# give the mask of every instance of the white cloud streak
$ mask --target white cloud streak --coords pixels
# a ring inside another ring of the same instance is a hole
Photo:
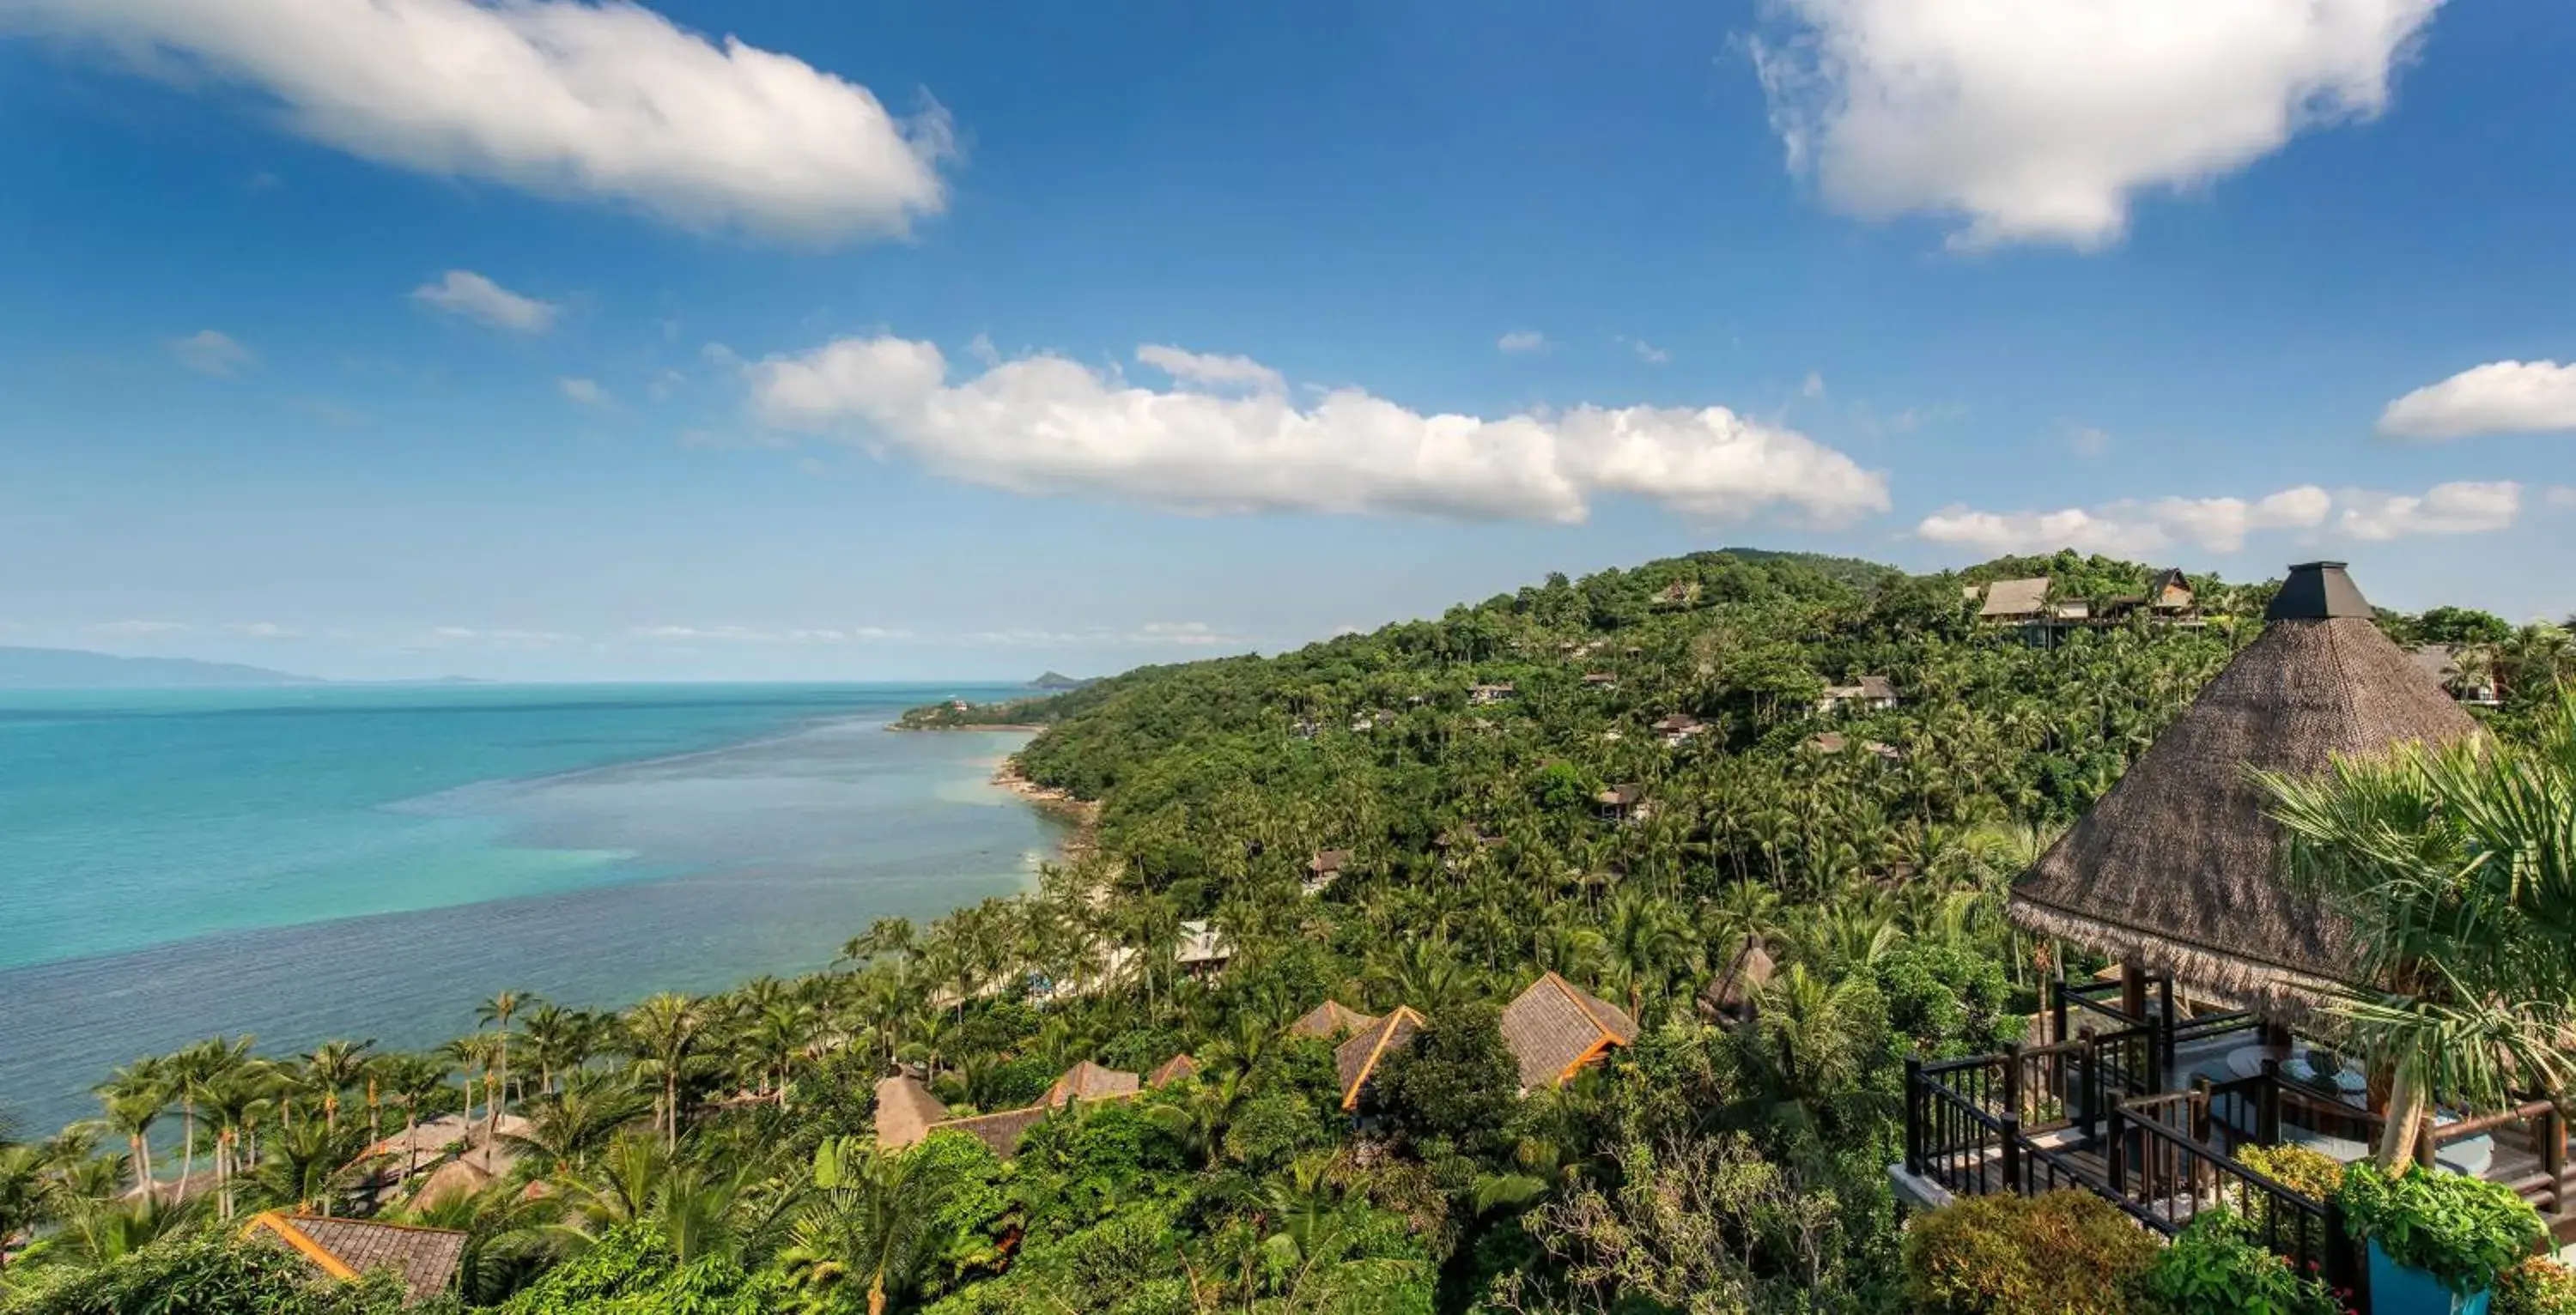
[[[215,78],[257,88],[274,101],[290,131],[361,158],[434,175],[488,180],[539,194],[607,199],[693,229],[733,228],[808,242],[905,233],[913,219],[944,208],[943,163],[955,154],[948,115],[934,106],[907,120],[890,114],[867,88],[727,36],[719,45],[633,3],[572,0],[0,0],[0,26],[99,41],[123,53],[137,68],[184,83]]]
[[[2510,481],[2482,482],[2463,481],[2436,485],[2420,496],[2351,491],[2344,494],[2337,528],[2352,539],[2376,541],[2423,536],[2443,536],[2497,531],[2510,527],[2518,518],[2522,503],[2522,486]]]
[[[1534,330],[1523,330],[1504,333],[1496,342],[1497,350],[1505,354],[1530,354],[1544,351],[1550,344],[1542,332]]]
[[[149,620],[127,620],[94,624],[87,627],[88,632],[104,636],[133,638],[188,632],[193,628],[185,623]]]
[[[482,274],[452,269],[439,280],[414,289],[409,295],[413,300],[448,314],[475,320],[493,327],[526,334],[540,334],[551,328],[559,315],[558,306],[507,290]]]
[[[2186,545],[2219,555],[2240,551],[2255,532],[2330,531],[2348,539],[2372,541],[2502,530],[2515,522],[2521,507],[2521,486],[2511,482],[2452,482],[2415,496],[2352,488],[2331,493],[2315,485],[2296,486],[2253,501],[2229,497],[2115,502],[2098,507],[2000,513],[1953,506],[1923,519],[1914,530],[1915,538],[1997,554],[2030,554],[2066,549],[2135,557]]]
[[[1968,250],[2031,240],[2098,249],[2123,236],[2134,197],[2145,190],[2185,188],[2227,175],[2283,147],[2300,131],[2379,114],[2390,103],[2394,73],[2442,0],[1778,0],[1793,29],[1783,39],[1755,43],[1754,58],[1793,172],[1812,174],[1827,205],[1869,219],[1924,212],[1954,220],[1951,245]]]
[[[1270,393],[1285,392],[1287,383],[1279,372],[1241,355],[1196,354],[1176,347],[1149,344],[1137,348],[1136,360],[1164,372],[1179,383],[1219,391],[1239,389]],[[983,354],[997,358],[988,341],[983,344]]]
[[[171,341],[169,348],[180,364],[186,368],[212,377],[229,378],[256,364],[257,358],[248,348],[228,335],[211,328]]]
[[[714,626],[664,625],[636,627],[631,633],[636,638],[672,642],[768,645],[798,645],[835,644],[910,639],[915,637],[910,630],[875,627],[766,629],[729,625]]]
[[[559,390],[567,399],[594,409],[608,409],[612,404],[610,396],[602,385],[591,379],[576,377],[562,377],[557,380]]]
[[[2401,396],[2385,406],[2376,431],[2386,438],[2430,442],[2448,441],[2480,434],[2560,432],[2576,431],[2576,365],[2545,361],[2500,361],[2479,365]]]
[[[1772,511],[1806,523],[1838,525],[1888,508],[1887,478],[1800,434],[1750,421],[1725,408],[1595,407],[1498,419],[1417,413],[1354,388],[1332,389],[1304,408],[1277,390],[1234,396],[1145,389],[1048,353],[1008,360],[953,384],[945,356],[931,343],[878,337],[841,339],[800,355],[771,358],[748,368],[755,413],[777,428],[844,437],[879,452],[901,451],[946,477],[1021,493],[1107,496],[1198,513],[1293,511],[1581,522],[1596,495],[1634,496],[1700,520],[1734,520]]]

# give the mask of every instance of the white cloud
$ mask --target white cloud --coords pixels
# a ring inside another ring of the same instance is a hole
[[[2501,361],[2480,365],[2408,393],[2387,404],[2377,424],[2377,433],[2390,438],[2442,442],[2478,434],[2576,431],[2576,364],[2561,365],[2553,361]]]
[[[2068,549],[2132,557],[2164,550],[2180,540],[2217,554],[2238,552],[2251,532],[2316,528],[2326,522],[2333,500],[2323,488],[2300,485],[2251,502],[2233,497],[2116,502],[2095,508],[1998,513],[1953,506],[1922,520],[1914,535],[1929,541],[1968,547],[1992,554],[2024,554]]]
[[[1219,390],[1245,389],[1270,393],[1285,392],[1286,382],[1279,372],[1243,356],[1200,354],[1169,346],[1148,344],[1137,348],[1136,359],[1163,371],[1178,382]],[[997,358],[988,340],[981,340],[982,354]]]
[[[294,628],[270,622],[235,623],[228,628],[239,634],[255,639],[292,639],[302,637],[302,632]]]
[[[2418,496],[2348,488],[2331,494],[2313,485],[2287,489],[2255,501],[2232,498],[2130,500],[2090,508],[1998,513],[1953,506],[1924,519],[1913,532],[1920,539],[1972,548],[1990,554],[2047,552],[2062,548],[2138,557],[2185,543],[2215,554],[2241,551],[2251,533],[2273,531],[2325,531],[2355,540],[2382,541],[2406,537],[2487,532],[2509,528],[2521,512],[2522,486],[2512,482],[2455,482],[2438,485]]]
[[[2085,426],[2076,428],[2068,435],[2068,445],[2077,455],[2089,458],[2097,458],[2106,454],[2111,446],[2111,438],[2106,432],[2096,427]]]
[[[1277,390],[1234,396],[1138,388],[1055,355],[1022,356],[951,384],[947,359],[931,343],[879,337],[841,339],[801,355],[773,357],[749,368],[754,409],[774,427],[844,436],[878,451],[901,450],[941,475],[1024,494],[1102,494],[1196,513],[1285,510],[1580,522],[1599,494],[1636,496],[1703,520],[1734,519],[1775,510],[1812,523],[1839,524],[1888,508],[1887,478],[1796,432],[1761,425],[1724,408],[1594,407],[1497,419],[1416,413],[1355,388],[1333,389],[1303,408]]]
[[[1506,332],[1496,342],[1497,351],[1507,354],[1525,354],[1545,351],[1549,344],[1543,333],[1536,330]]]
[[[2576,487],[2564,486],[2553,486],[2546,491],[2546,504],[2554,508],[2576,508]]]
[[[655,401],[666,400],[687,383],[686,377],[680,371],[667,369],[648,386],[648,394]]]
[[[128,620],[95,624],[86,627],[91,633],[115,637],[140,637],[188,632],[192,627],[184,623],[147,620]]]
[[[2376,115],[2389,104],[2394,69],[2431,19],[2441,0],[1778,0],[1795,29],[1785,42],[1756,42],[1755,62],[1793,171],[1814,176],[1828,205],[1870,219],[1922,211],[1956,220],[1952,245],[1975,249],[2016,241],[2047,241],[2094,249],[2122,237],[2134,196],[2149,189],[2190,187],[2231,173],[2279,149],[2301,130]]]
[[[1642,362],[1652,365],[1662,365],[1670,362],[1671,356],[1668,351],[1655,347],[1640,339],[1631,338],[1624,335],[1616,335],[1613,340],[1629,347]]]
[[[2522,487],[2513,481],[2483,482],[2460,481],[2436,485],[2422,495],[2402,495],[2354,490],[2339,495],[2343,508],[2337,525],[2341,531],[2352,538],[2377,541],[2406,537],[2490,532],[2509,528],[2520,515]]]
[[[559,314],[558,306],[509,291],[481,274],[460,270],[450,270],[439,281],[416,288],[409,294],[412,299],[447,313],[478,320],[492,326],[523,333],[542,333],[551,328]]]
[[[910,630],[876,627],[764,629],[730,625],[707,627],[680,625],[658,625],[635,628],[631,633],[638,638],[670,641],[734,643],[770,645],[834,644],[913,638]]]
[[[561,633],[508,628],[490,629],[456,626],[437,626],[430,632],[434,643],[469,643],[508,649],[542,649],[570,641],[572,637]]]
[[[1811,399],[1823,397],[1827,391],[1825,383],[1819,372],[1810,370],[1801,387],[1801,396]]]
[[[946,198],[939,166],[955,152],[948,116],[935,105],[909,120],[892,116],[867,88],[728,36],[719,46],[638,5],[610,0],[369,0],[364,3],[260,0],[0,0],[0,25],[97,39],[127,53],[139,67],[185,82],[210,76],[259,88],[275,101],[293,132],[366,159],[437,175],[486,179],[538,193],[606,198],[696,229],[732,227],[808,241],[905,232],[913,216],[940,211]]]
[[[169,348],[181,365],[196,372],[215,377],[230,377],[255,364],[257,358],[249,349],[228,335],[211,328],[170,342]]]
[[[1133,642],[1151,644],[1169,644],[1189,646],[1225,646],[1246,644],[1250,641],[1244,637],[1222,633],[1203,622],[1155,622],[1142,625],[1128,638]]]
[[[611,405],[611,400],[605,389],[592,379],[576,377],[562,377],[557,380],[560,392],[568,399],[592,408],[605,409]]]

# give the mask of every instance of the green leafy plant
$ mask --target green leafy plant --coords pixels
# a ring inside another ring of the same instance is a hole
[[[2396,1263],[2428,1272],[2450,1292],[2467,1296],[2493,1288],[2499,1275],[2529,1257],[2548,1234],[2538,1213],[2509,1188],[2464,1176],[2413,1168],[2393,1179],[2369,1164],[2357,1163],[2347,1168],[2340,1198],[2353,1232],[2375,1243]]]
[[[2145,1276],[2158,1259],[2158,1242],[2112,1205],[2088,1192],[2069,1190],[2032,1197],[1997,1196],[1969,1198],[1921,1216],[1910,1226],[1903,1250],[1908,1284],[1916,1309],[1946,1315],[2118,1315],[2135,1310]]]
[[[2496,1284],[2491,1315],[2576,1315],[2576,1271],[2550,1260],[2532,1259],[2503,1273]]]
[[[2289,1261],[2254,1242],[2243,1218],[2222,1206],[2199,1213],[2146,1274],[2143,1287],[2157,1309],[2173,1315],[2346,1315],[2346,1303],[2316,1274],[2303,1273]]]
[[[2245,1147],[2235,1157],[2247,1167],[2303,1195],[2320,1202],[2333,1199],[2341,1186],[2345,1166],[2330,1156],[2311,1148],[2293,1145]]]

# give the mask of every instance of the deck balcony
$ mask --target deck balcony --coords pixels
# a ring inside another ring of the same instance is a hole
[[[2053,1043],[1963,1059],[1908,1063],[1903,1161],[1890,1169],[1901,1198],[1931,1206],[1959,1196],[2080,1188],[2104,1196],[2148,1228],[2171,1235],[2203,1209],[2225,1204],[2247,1218],[2272,1249],[2302,1266],[2311,1262],[2353,1287],[2359,1258],[2335,1207],[2260,1174],[2236,1157],[2245,1146],[2303,1145],[2346,1163],[2368,1157],[2385,1126],[2359,1073],[2322,1047],[2244,1011],[2178,1009],[2170,978],[2148,975],[2142,983],[2058,983],[2049,992]],[[2569,1173],[2569,1129],[2561,1109],[2537,1098],[2507,1110],[2472,1116],[2437,1106],[2417,1153],[2427,1166],[2506,1184],[2540,1211],[2560,1245],[2576,1241],[2576,1176]]]

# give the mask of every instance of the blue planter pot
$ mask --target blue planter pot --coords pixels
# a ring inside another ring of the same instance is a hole
[[[2452,1293],[2426,1271],[2398,1264],[2374,1241],[2369,1245],[2370,1315],[2487,1315],[2492,1293],[2484,1291],[2465,1297]]]

